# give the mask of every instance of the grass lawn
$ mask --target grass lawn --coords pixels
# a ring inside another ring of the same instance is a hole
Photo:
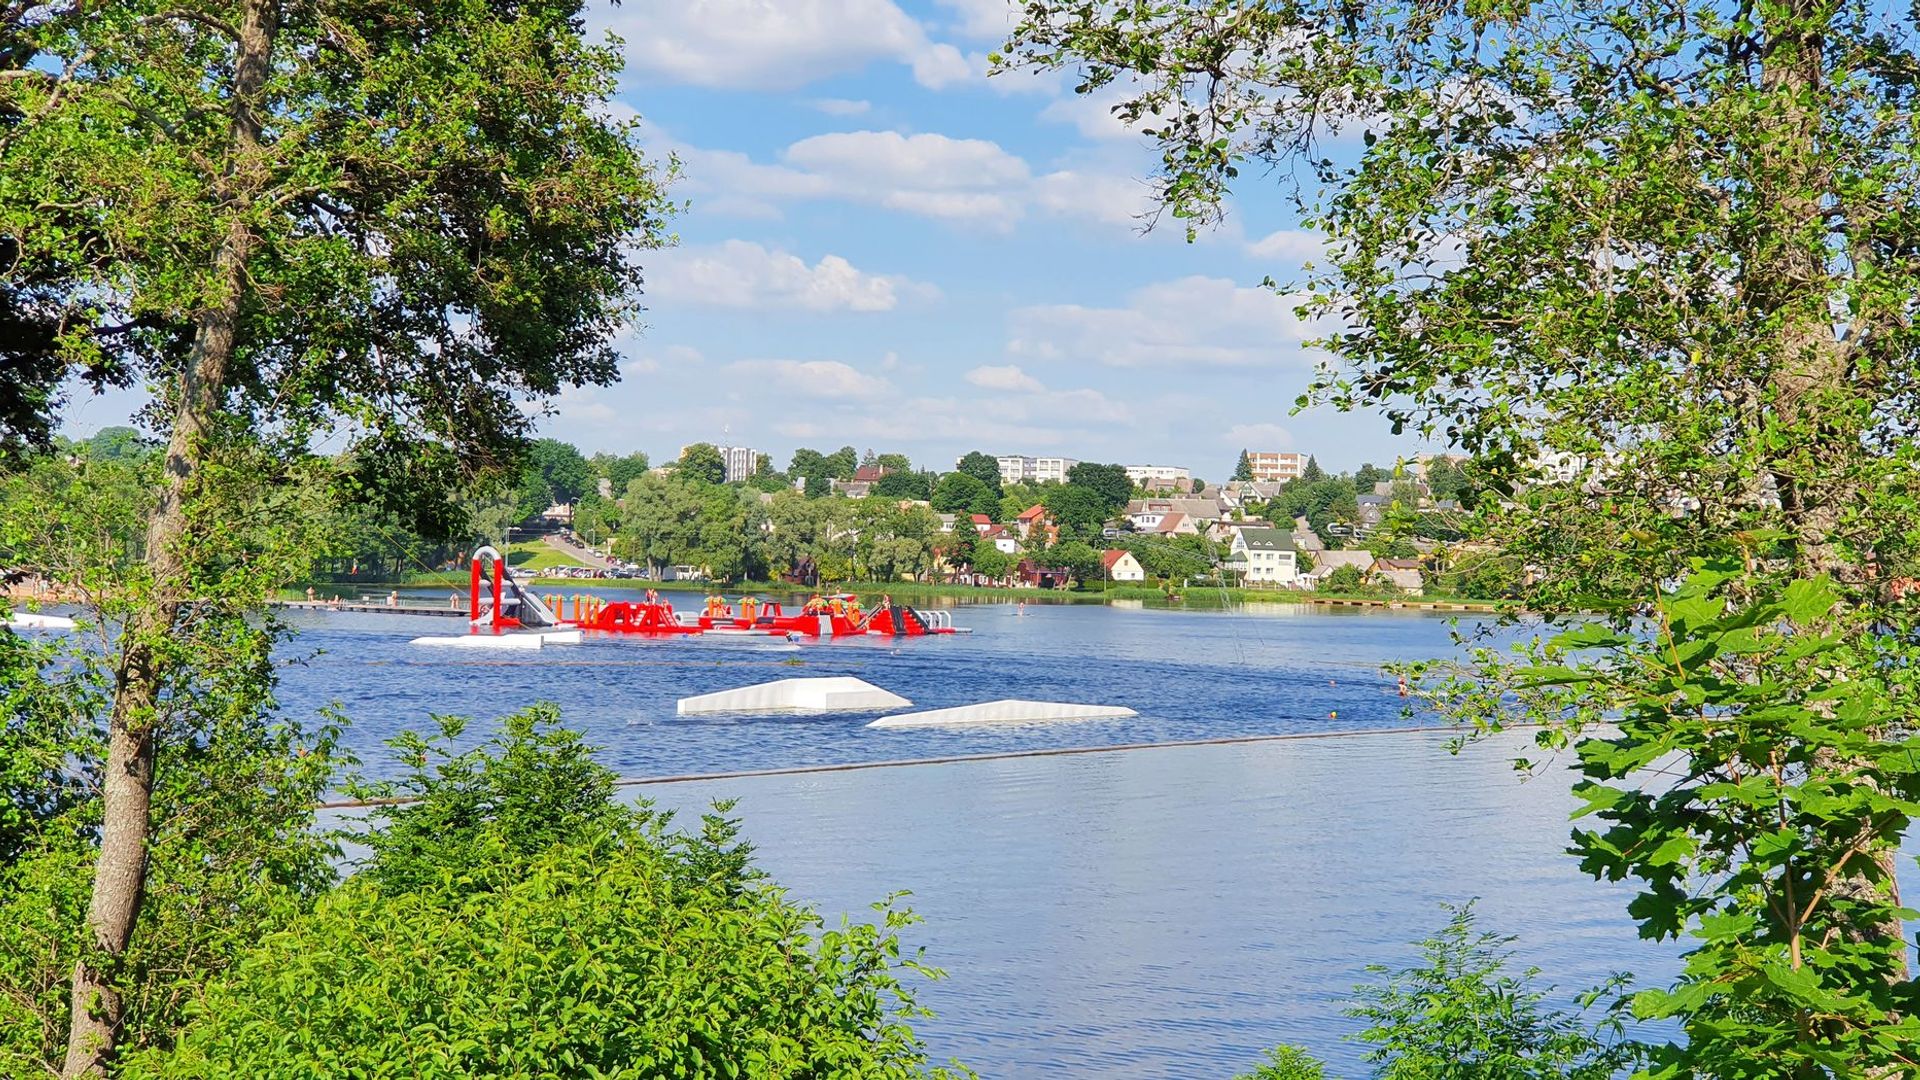
[[[518,541],[511,544],[507,553],[508,562],[511,567],[538,572],[546,569],[587,565],[538,539],[526,541]]]

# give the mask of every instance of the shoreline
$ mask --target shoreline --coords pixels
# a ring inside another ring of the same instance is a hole
[[[848,592],[866,599],[887,595],[903,601],[1015,602],[1110,605],[1117,601],[1180,607],[1221,608],[1249,604],[1300,604],[1326,607],[1484,614],[1500,614],[1506,610],[1500,603],[1439,596],[1382,597],[1315,593],[1280,589],[1251,589],[1243,587],[1196,587],[1172,596],[1155,587],[1120,586],[1102,590],[1052,590],[904,582],[892,583],[858,582],[826,583],[814,589],[781,582],[745,582],[723,585],[701,582],[653,582],[637,579],[544,577],[535,575],[525,585],[543,594],[588,589],[641,593],[651,588],[661,593],[751,595],[781,598]],[[463,594],[469,582],[465,572],[450,572],[398,582],[313,582],[316,593],[348,593],[448,588]],[[305,582],[281,592],[284,599],[304,599]]]

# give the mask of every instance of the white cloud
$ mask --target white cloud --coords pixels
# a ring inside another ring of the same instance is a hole
[[[1034,204],[1052,213],[1138,228],[1145,224],[1152,209],[1152,201],[1148,187],[1134,177],[1063,170],[1047,174],[1037,179],[1032,188]]]
[[[812,100],[808,104],[819,112],[834,116],[848,116],[863,115],[869,112],[872,106],[870,101],[838,98],[822,98]]]
[[[954,138],[930,133],[907,135],[891,131],[861,131],[825,134],[804,139],[789,146],[783,155],[788,164],[822,180],[838,196],[924,216],[1005,224],[1020,216],[1021,197],[1030,177],[1025,162],[988,140]]]
[[[798,256],[742,240],[730,240],[714,246],[668,249],[653,256],[650,295],[656,302],[729,308],[787,307],[813,311],[882,311],[894,309],[902,299],[930,299],[938,294],[933,287],[899,276],[867,274],[838,255],[827,255],[811,265]]]
[[[1326,236],[1313,231],[1284,229],[1275,231],[1260,239],[1246,244],[1246,252],[1251,256],[1299,264],[1322,258],[1326,253]]]
[[[920,83],[934,89],[975,77],[976,68],[952,46],[931,41],[921,24],[890,0],[638,0],[605,13],[598,24],[623,38],[630,71],[668,81],[722,89],[785,91],[831,76],[857,71],[878,60],[910,65]]]
[[[663,372],[676,371],[698,366],[704,363],[704,356],[697,348],[684,345],[673,345],[653,353],[632,357],[620,363],[620,372],[623,377],[659,374]]]
[[[985,365],[969,370],[964,377],[970,384],[987,389],[1024,392],[1042,392],[1046,389],[1041,382],[1016,365],[993,366]]]
[[[1236,424],[1221,433],[1220,440],[1223,444],[1236,447],[1270,450],[1291,448],[1294,444],[1293,434],[1286,428],[1273,423]]]
[[[892,385],[885,379],[867,374],[838,361],[750,360],[729,364],[725,370],[730,374],[753,378],[779,392],[809,398],[835,400],[868,400],[893,393]]]
[[[938,0],[940,6],[952,12],[956,18],[952,28],[954,32],[973,38],[1004,42],[1019,21],[1022,7],[1014,0]]]
[[[1242,287],[1226,279],[1195,276],[1147,286],[1129,294],[1125,308],[1096,308],[1078,305],[1047,305],[1015,310],[1008,350],[1011,355],[1044,360],[1091,361],[1118,367],[1223,367],[1286,364],[1303,365],[1312,359],[1304,343],[1325,331],[1294,313],[1303,298],[1277,294],[1268,289]]]
[[[1088,93],[1074,93],[1058,97],[1041,110],[1039,117],[1046,121],[1068,124],[1076,128],[1083,137],[1097,141],[1136,140],[1142,138],[1138,129],[1142,126],[1158,126],[1163,120],[1163,114],[1150,112],[1131,125],[1115,112],[1116,108],[1137,92],[1137,88],[1121,84],[1102,88]]]
[[[1065,168],[1036,177],[1025,161],[992,141],[882,130],[825,133],[802,139],[784,149],[781,164],[759,163],[742,153],[689,146],[659,135],[654,150],[678,154],[684,172],[680,190],[688,194],[697,212],[755,219],[779,218],[782,204],[802,200],[841,199],[924,217],[1005,230],[1031,211],[1138,229],[1152,209],[1151,189],[1133,176],[1090,168]]]

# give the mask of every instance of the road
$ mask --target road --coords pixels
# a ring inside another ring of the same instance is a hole
[[[600,569],[607,569],[612,565],[609,560],[598,555],[579,545],[571,543],[559,534],[547,534],[544,538],[545,543],[551,548],[561,554],[580,563]]]

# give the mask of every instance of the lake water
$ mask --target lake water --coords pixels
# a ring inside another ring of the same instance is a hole
[[[1513,935],[1521,962],[1541,966],[1568,995],[1623,967],[1657,983],[1674,972],[1673,948],[1640,942],[1624,915],[1625,891],[1588,881],[1563,853],[1570,804],[1564,773],[1520,783],[1507,764],[1518,743],[1449,756],[1435,735],[1371,734],[1358,737],[1179,747],[645,785],[627,790],[693,814],[715,798],[734,798],[763,866],[795,894],[836,919],[902,888],[927,921],[908,934],[949,977],[921,989],[936,1018],[917,1025],[938,1061],[955,1056],[987,1077],[1227,1077],[1254,1065],[1266,1045],[1304,1043],[1351,1080],[1365,1075],[1340,1006],[1368,962],[1402,965],[1447,916],[1440,905],[1478,898],[1484,927]],[[900,642],[849,641],[779,650],[704,642],[609,639],[527,653],[456,652],[406,644],[415,635],[457,633],[456,619],[323,613],[302,616],[297,648],[320,653],[286,670],[282,706],[300,714],[337,701],[354,720],[351,741],[374,772],[381,768],[380,740],[435,711],[487,718],[538,700],[556,701],[622,775],[641,777],[1058,748],[1401,727],[1409,722],[1380,662],[1446,654],[1453,628],[1433,614],[1278,607],[1264,614],[991,604],[955,613],[974,635]],[[1139,719],[970,730],[866,730],[867,715],[679,720],[675,698],[779,677],[855,674],[932,708],[1011,696],[1132,705]]]

